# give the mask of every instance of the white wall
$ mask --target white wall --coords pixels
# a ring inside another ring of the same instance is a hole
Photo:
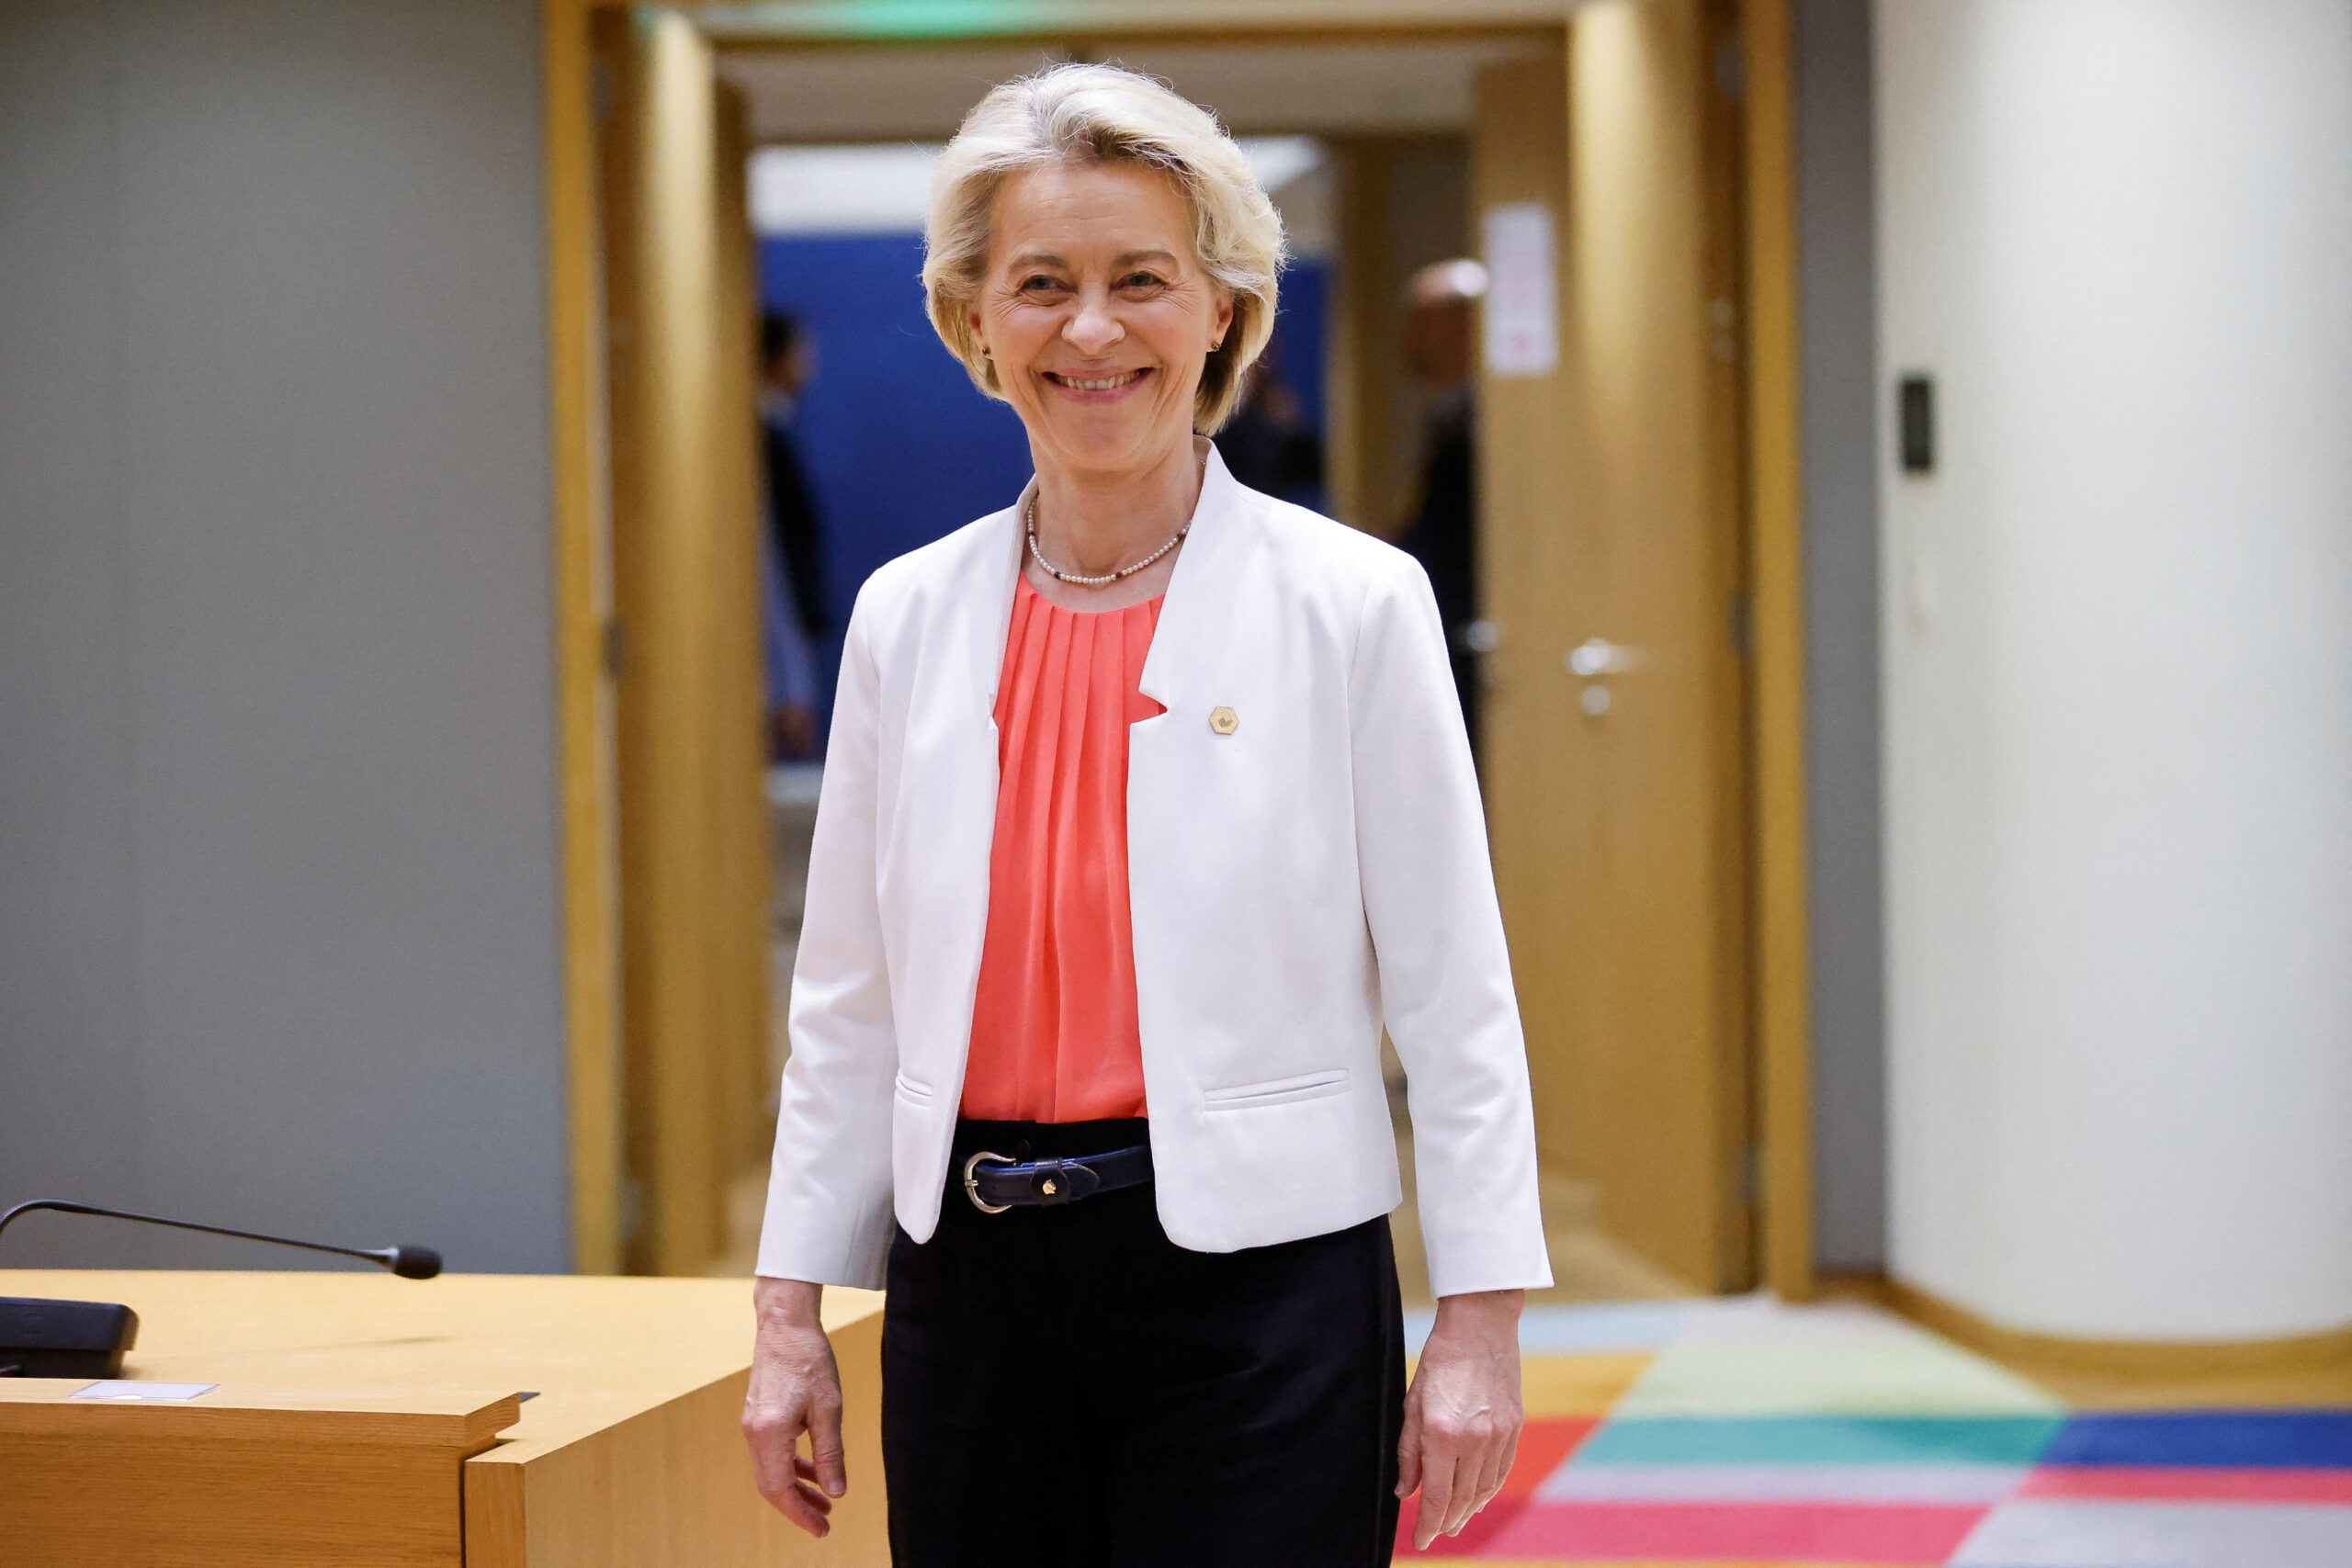
[[[535,0],[15,0],[0,23],[0,1200],[54,1194],[377,1245],[403,1238],[442,1247],[458,1269],[560,1269],[568,1255],[553,733],[538,12]],[[300,1255],[36,1216],[0,1241],[0,1262],[300,1265]]]
[[[1877,0],[1882,418],[1898,371],[1931,370],[1940,397],[1941,470],[1883,477],[1892,1266],[1898,1276],[2008,1325],[2069,1336],[2188,1339],[2290,1334],[2352,1321],[2352,8],[2339,0]]]

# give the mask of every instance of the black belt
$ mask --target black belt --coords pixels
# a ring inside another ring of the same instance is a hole
[[[987,1151],[975,1152],[964,1164],[962,1179],[967,1197],[982,1213],[996,1213],[1015,1206],[1061,1206],[1099,1193],[1148,1184],[1153,1176],[1149,1145],[1138,1145],[1086,1156],[1017,1162],[1005,1156]]]

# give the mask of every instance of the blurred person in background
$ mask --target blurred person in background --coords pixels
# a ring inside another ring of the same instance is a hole
[[[819,679],[815,652],[803,630],[774,538],[763,536],[760,543],[762,653],[766,716],[766,750],[771,762],[805,759],[815,752]]]
[[[1504,1483],[1521,1425],[1517,1325],[1525,1288],[1547,1285],[1527,1068],[1475,777],[1430,585],[1409,557],[1362,533],[1242,487],[1210,444],[1272,330],[1282,228],[1242,154],[1209,115],[1144,76],[1072,64],[995,88],[967,118],[935,175],[924,277],[933,325],[985,392],[1011,403],[1027,431],[1035,475],[1013,505],[881,568],[852,612],[812,863],[756,1296],[759,1326],[744,1423],[763,1494],[812,1534],[844,1487],[839,1376],[819,1316],[824,1283],[887,1288],[881,1437],[897,1568],[1360,1568],[1390,1561],[1402,1498],[1419,1490],[1416,1540],[1457,1531]],[[1419,1202],[1438,1311],[1410,1388],[1388,1218],[1401,1188],[1379,1056],[1384,1023],[1408,1070]]]
[[[1430,265],[1415,275],[1408,288],[1404,355],[1408,375],[1434,393],[1425,419],[1423,459],[1417,507],[1398,545],[1420,562],[1428,574],[1445,629],[1451,665],[1465,727],[1475,750],[1479,738],[1478,701],[1481,682],[1476,520],[1475,356],[1476,339],[1476,302],[1486,290],[1486,270],[1474,260],[1460,259]]]
[[[817,670],[815,649],[831,629],[820,525],[792,427],[797,398],[814,371],[814,347],[795,317],[783,312],[766,312],[760,322],[759,355],[763,472],[768,524],[763,547],[763,634],[769,718],[768,747],[773,760],[806,758],[816,752]]]

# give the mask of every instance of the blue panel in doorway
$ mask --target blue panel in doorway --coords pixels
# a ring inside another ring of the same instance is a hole
[[[919,233],[771,236],[759,243],[762,303],[796,315],[816,343],[816,372],[801,398],[795,423],[827,541],[829,601],[836,630],[825,653],[827,691],[838,660],[840,627],[860,585],[876,567],[1013,501],[1031,471],[1025,435],[1010,409],[981,395],[937,340],[928,321],[919,279],[923,252]],[[1322,420],[1325,265],[1307,261],[1286,271],[1277,327],[1283,377],[1296,394],[1306,423],[1319,433]]]
[[[816,344],[816,374],[801,397],[796,425],[829,543],[829,592],[837,626],[864,579],[881,564],[1012,502],[1030,472],[1025,437],[1011,410],[980,395],[930,328],[918,279],[923,254],[918,234],[771,237],[760,245],[763,303],[796,314]]]

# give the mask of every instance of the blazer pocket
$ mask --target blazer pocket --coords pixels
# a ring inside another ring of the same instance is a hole
[[[931,1088],[900,1070],[896,1076],[896,1089],[899,1096],[917,1105],[928,1105],[933,1098],[933,1092]]]
[[[1342,1068],[1205,1090],[1204,1096],[1207,1110],[1213,1112],[1261,1108],[1318,1099],[1347,1092],[1351,1073]]]

